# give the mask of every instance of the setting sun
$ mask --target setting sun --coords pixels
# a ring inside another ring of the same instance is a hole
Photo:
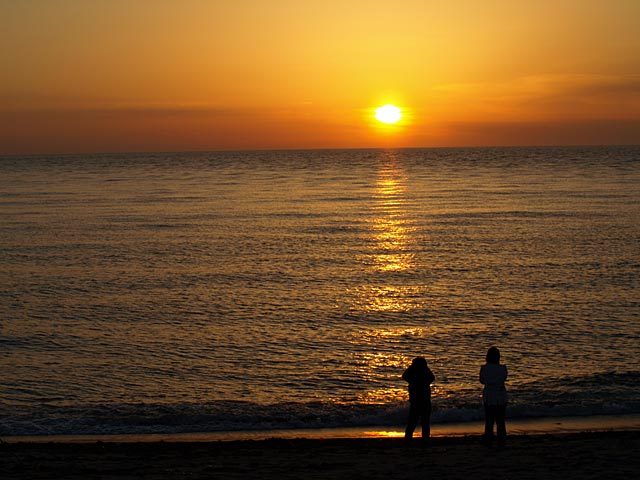
[[[375,114],[375,118],[379,121],[386,124],[395,124],[401,119],[402,115],[401,110],[397,107],[393,105],[387,104],[376,109]]]

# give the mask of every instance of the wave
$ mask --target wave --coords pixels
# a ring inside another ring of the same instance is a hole
[[[332,428],[403,425],[407,412],[406,402],[379,404],[351,402],[347,403],[325,402],[286,402],[263,404],[241,401],[214,401],[210,402],[177,404],[133,403],[78,405],[55,405],[51,404],[0,406],[0,436],[29,435],[131,434],[253,431],[287,429]],[[534,382],[510,391],[509,417],[517,418],[640,413],[640,398],[637,393],[640,382],[640,372],[606,372],[582,377],[566,377],[551,379],[546,382]],[[432,423],[463,422],[481,419],[484,415],[476,394],[467,393],[451,397],[433,399]]]

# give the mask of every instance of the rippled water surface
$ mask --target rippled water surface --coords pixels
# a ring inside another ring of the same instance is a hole
[[[437,420],[473,415],[479,404],[478,370],[488,346],[498,344],[510,371],[511,410],[518,414],[640,412],[640,147],[592,148],[379,150],[148,154],[0,158],[0,433],[127,432],[341,425],[402,421],[406,393],[400,374],[414,355],[426,355],[437,378],[433,394]]]

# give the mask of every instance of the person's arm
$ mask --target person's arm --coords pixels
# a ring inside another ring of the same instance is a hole
[[[410,382],[411,368],[412,367],[408,367],[403,374],[402,377],[405,381]]]
[[[433,373],[430,369],[431,368],[427,368],[427,384],[430,384],[434,382],[435,381],[435,377]]]
[[[485,384],[485,368],[483,365],[480,370],[479,376],[479,380],[481,384]]]
[[[506,380],[508,376],[508,372],[507,367],[508,366],[504,365],[504,369],[503,374],[504,372],[503,382],[506,381]]]

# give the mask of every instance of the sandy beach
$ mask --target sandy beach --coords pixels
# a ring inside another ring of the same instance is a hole
[[[515,479],[538,478],[550,479],[587,478],[633,478],[640,468],[640,432],[620,431],[545,435],[512,435],[504,447],[483,445],[477,436],[435,438],[430,446],[424,448],[419,441],[407,447],[401,439],[275,439],[256,441],[179,443],[161,442],[124,444],[99,442],[83,444],[57,443],[2,443],[0,459],[0,476],[5,479],[129,479],[222,478],[226,479],[341,478],[434,478]]]

